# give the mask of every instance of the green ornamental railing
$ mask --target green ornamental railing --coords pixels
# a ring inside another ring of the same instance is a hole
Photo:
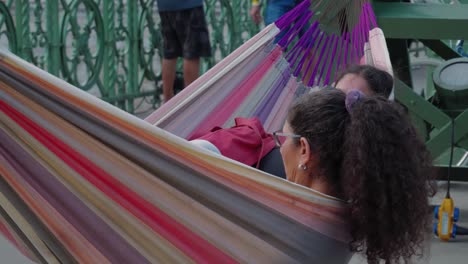
[[[160,104],[161,84],[161,56],[162,40],[156,0],[0,0],[0,46],[5,47],[24,59],[80,88],[93,94],[131,113],[135,113],[142,104],[156,107]],[[214,56],[203,61],[201,70],[203,73],[256,33],[259,29],[251,21],[249,14],[251,0],[205,0],[205,9],[210,31],[212,48]]]

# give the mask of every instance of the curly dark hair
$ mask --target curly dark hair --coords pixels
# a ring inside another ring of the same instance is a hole
[[[330,186],[346,200],[350,202],[349,221],[352,240],[350,244],[351,250],[366,254],[369,263],[377,263],[381,260],[391,263],[409,259],[414,255],[422,255],[430,222],[428,197],[434,194],[434,188],[430,183],[433,178],[432,160],[429,153],[408,116],[398,104],[381,97],[363,97],[348,111],[345,106],[346,94],[336,89],[326,89],[303,96],[291,108],[288,117],[288,122],[295,134],[299,134],[307,139],[313,152],[318,156],[321,177],[325,177]]]
[[[352,65],[343,70],[336,80],[337,84],[345,75],[350,74],[354,74],[359,76],[363,78],[367,83],[372,91],[377,95],[383,96],[388,99],[392,91],[394,82],[392,77],[389,73],[385,71],[369,65]]]

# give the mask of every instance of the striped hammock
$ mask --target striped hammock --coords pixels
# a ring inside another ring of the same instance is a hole
[[[113,107],[39,70],[8,53],[2,51],[0,63],[0,176],[0,203],[2,210],[1,229],[33,260],[46,263],[188,263],[192,262],[211,263],[277,263],[314,262],[341,263],[348,258],[344,203],[338,200],[260,172],[246,166],[196,148],[184,140]]]
[[[347,207],[343,201],[269,175],[252,168],[189,144],[185,139],[216,125],[229,125],[234,116],[258,116],[269,131],[281,126],[289,103],[305,92],[307,88],[291,72],[282,47],[274,43],[275,36],[281,30],[275,25],[270,25],[148,118],[146,122],[120,110],[52,76],[5,51],[0,51],[0,231],[26,256],[39,263],[346,263],[350,258],[346,217]],[[375,28],[368,42],[370,47],[365,57],[370,61],[389,65],[382,32]]]
[[[230,127],[234,125],[234,117],[258,117],[268,132],[272,132],[282,127],[289,107],[294,100],[310,90],[311,86],[333,84],[336,75],[349,64],[365,64],[372,65],[393,74],[388,52],[382,30],[376,26],[375,18],[369,3],[363,4],[358,24],[354,31],[338,35],[320,30],[318,22],[314,21],[306,31],[305,29],[310,22],[306,19],[314,18],[309,1],[305,1],[273,24],[271,24],[232,53],[172,99],[146,118],[148,122],[186,139],[191,139],[207,132],[215,126]],[[285,35],[276,43],[277,35]],[[335,1],[320,1],[326,5]],[[299,41],[294,41],[299,35]]]

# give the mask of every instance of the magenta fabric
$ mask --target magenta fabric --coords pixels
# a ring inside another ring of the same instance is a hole
[[[222,155],[251,166],[258,164],[259,161],[275,147],[274,139],[272,134],[266,133],[261,123],[258,118],[235,118],[235,126],[228,128],[215,127],[208,133],[198,138],[209,141],[219,149]]]
[[[206,133],[210,128],[224,124],[242,103],[260,83],[268,71],[275,66],[279,59],[281,59],[282,52],[280,47],[275,47],[267,57],[246,79],[241,82],[236,89],[233,89],[229,96],[223,99],[212,112],[213,114],[209,116],[199,124],[199,125],[190,136],[189,138],[193,138],[202,133]]]

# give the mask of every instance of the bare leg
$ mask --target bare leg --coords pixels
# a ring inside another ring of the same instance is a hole
[[[190,84],[199,77],[199,70],[200,72],[199,65],[200,59],[198,58],[194,58],[196,59],[184,59],[183,67],[184,79],[184,85],[187,86]]]
[[[174,96],[174,84],[176,72],[176,67],[177,59],[163,59],[162,66],[162,70],[163,92],[163,97],[164,103],[166,102]]]

